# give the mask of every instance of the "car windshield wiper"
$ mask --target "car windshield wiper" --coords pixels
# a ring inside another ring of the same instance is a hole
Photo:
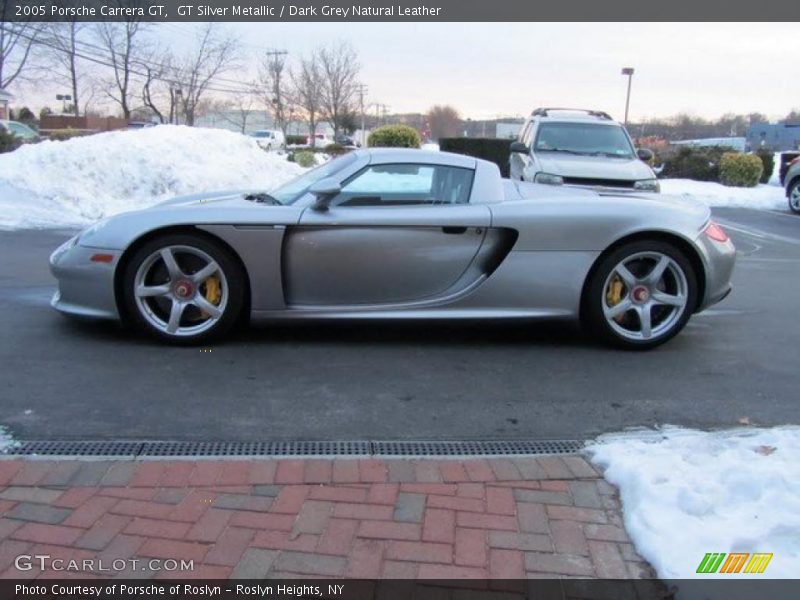
[[[245,200],[252,201],[258,203],[263,203],[273,205],[282,205],[282,203],[278,200],[269,194],[265,192],[248,193],[244,197]]]
[[[576,155],[585,155],[588,153],[573,150],[558,148],[548,148],[546,149],[540,149],[539,151],[566,153]]]
[[[598,151],[596,152],[586,153],[592,156],[602,156],[616,158],[632,158],[631,154],[621,154],[612,152]]]

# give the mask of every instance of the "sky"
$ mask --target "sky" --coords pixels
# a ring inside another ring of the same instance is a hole
[[[253,76],[256,59],[265,48],[287,50],[290,61],[311,52],[316,46],[348,40],[359,54],[362,82],[368,86],[366,102],[387,104],[389,112],[426,112],[433,104],[452,104],[463,116],[475,119],[526,115],[537,106],[587,107],[606,111],[619,120],[623,118],[627,79],[620,74],[621,67],[634,67],[630,112],[631,121],[683,112],[713,118],[728,112],[740,113],[761,112],[776,120],[800,105],[800,80],[795,76],[796,24],[782,23],[315,23],[223,23],[240,39],[250,65],[224,76],[229,79],[246,80]],[[189,48],[199,23],[168,23],[155,26],[160,43],[179,53]]]

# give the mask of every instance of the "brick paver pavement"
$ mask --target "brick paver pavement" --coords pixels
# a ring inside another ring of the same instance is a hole
[[[15,556],[48,554],[55,559],[103,559],[107,566],[115,559],[193,559],[194,571],[181,574],[197,578],[330,577],[375,578],[497,578],[550,577],[651,578],[654,573],[635,551],[623,527],[617,494],[584,458],[576,455],[529,458],[495,458],[462,460],[402,459],[312,459],[92,461],[0,460],[0,578],[63,577],[63,572],[32,570],[20,573],[14,566]],[[120,576],[175,577],[176,572],[125,572]]]

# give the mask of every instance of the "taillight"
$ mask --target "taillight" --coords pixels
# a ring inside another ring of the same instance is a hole
[[[726,233],[719,225],[712,221],[710,221],[703,232],[711,239],[718,242],[724,242],[728,241],[728,236]]]

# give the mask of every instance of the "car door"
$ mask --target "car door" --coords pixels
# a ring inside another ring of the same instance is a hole
[[[487,206],[468,204],[475,171],[471,169],[438,165],[404,163],[369,165],[347,180],[325,210],[305,209],[298,225],[288,232],[284,249],[284,275],[287,304],[294,306],[381,306],[435,299],[447,293],[467,270],[481,246],[491,219]]]

